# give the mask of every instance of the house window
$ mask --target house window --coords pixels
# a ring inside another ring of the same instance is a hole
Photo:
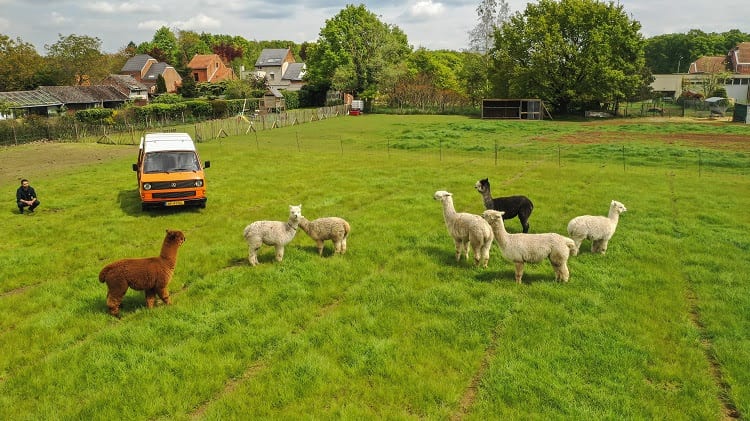
[[[270,80],[274,80],[275,79],[275,75],[274,72],[269,72],[269,78]]]
[[[194,80],[197,82],[199,81],[199,75],[196,71],[195,73],[193,73]]]

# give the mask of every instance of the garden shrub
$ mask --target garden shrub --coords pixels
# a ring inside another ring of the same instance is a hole
[[[83,123],[95,124],[99,124],[111,122],[110,118],[111,118],[114,113],[114,109],[104,108],[88,108],[90,109],[79,110],[75,112],[75,118],[79,121]]]

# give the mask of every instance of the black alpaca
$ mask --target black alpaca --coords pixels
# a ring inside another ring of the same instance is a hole
[[[533,204],[529,198],[520,195],[514,196],[492,198],[490,188],[490,184],[487,178],[475,182],[475,187],[482,196],[484,203],[486,209],[491,209],[504,212],[503,219],[510,219],[517,216],[522,224],[524,233],[528,233],[529,229],[529,225],[528,220],[533,210]]]

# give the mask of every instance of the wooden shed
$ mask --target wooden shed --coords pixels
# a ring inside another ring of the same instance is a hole
[[[545,112],[549,117],[549,115],[541,99],[483,99],[482,104],[482,119],[513,119],[536,120],[543,120]]]

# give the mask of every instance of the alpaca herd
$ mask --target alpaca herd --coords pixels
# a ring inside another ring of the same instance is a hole
[[[569,279],[568,259],[571,255],[576,256],[583,240],[587,239],[592,241],[592,253],[604,254],[617,226],[620,214],[627,210],[623,204],[615,200],[611,202],[608,217],[584,215],[573,218],[567,226],[568,237],[555,233],[528,234],[529,226],[528,220],[535,205],[525,196],[492,197],[489,180],[485,178],[476,182],[474,187],[482,196],[485,209],[481,216],[463,212],[458,214],[455,210],[451,193],[441,190],[434,192],[434,199],[442,201],[444,217],[448,232],[454,240],[456,249],[456,260],[459,261],[462,253],[468,258],[469,247],[473,248],[475,264],[486,267],[489,259],[489,247],[494,239],[503,257],[515,264],[515,281],[521,284],[525,263],[537,263],[548,258],[555,272],[555,280],[566,283]],[[518,216],[524,233],[511,234],[506,231],[504,221]],[[485,234],[487,225],[491,226],[489,235]]]
[[[493,241],[497,244],[503,258],[515,264],[515,281],[521,284],[525,263],[538,263],[546,259],[550,261],[557,281],[568,282],[570,276],[568,265],[569,256],[577,256],[583,240],[590,240],[592,253],[605,254],[609,243],[617,227],[620,215],[627,210],[623,203],[611,200],[608,216],[584,215],[571,219],[567,226],[568,237],[555,233],[530,233],[528,220],[534,208],[533,202],[525,196],[491,197],[489,180],[485,178],[476,182],[474,187],[482,196],[485,209],[481,215],[455,211],[452,193],[442,190],[435,191],[433,199],[442,203],[444,223],[455,244],[455,259],[459,263],[462,255],[467,261],[471,249],[475,266],[487,268]],[[160,255],[156,257],[118,260],[105,266],[99,274],[99,281],[107,284],[108,290],[106,303],[112,315],[119,317],[121,304],[128,288],[145,291],[147,308],[153,308],[157,296],[166,304],[171,304],[168,287],[175,269],[178,249],[185,241],[185,235],[180,231],[167,230]],[[315,242],[319,256],[323,256],[324,242],[330,240],[333,244],[333,254],[343,255],[347,249],[347,241],[351,228],[347,221],[339,217],[324,217],[308,221],[302,214],[302,205],[289,205],[289,216],[286,221],[258,220],[244,227],[243,235],[248,245],[248,259],[251,266],[258,266],[258,252],[262,245],[274,246],[275,261],[282,262],[285,248],[295,237],[299,227]],[[510,233],[506,231],[504,220],[518,217],[524,233]]]

